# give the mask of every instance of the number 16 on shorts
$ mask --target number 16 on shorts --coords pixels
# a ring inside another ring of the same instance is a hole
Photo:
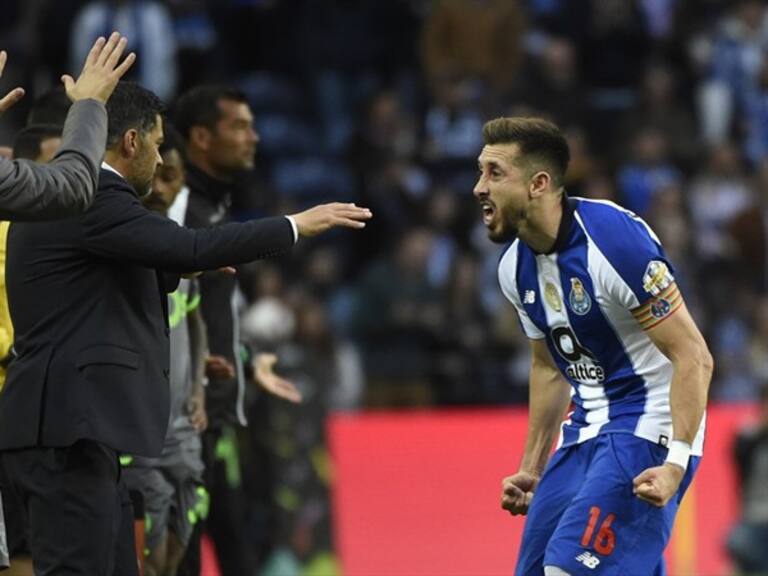
[[[598,553],[605,556],[609,555],[613,552],[616,542],[615,534],[611,528],[611,525],[615,518],[615,514],[611,513],[606,515],[600,524],[595,535],[596,528],[602,517],[602,512],[600,508],[593,505],[590,509],[587,525],[581,539],[581,545],[586,548],[592,548]]]

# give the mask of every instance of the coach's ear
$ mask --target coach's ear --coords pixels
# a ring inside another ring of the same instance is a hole
[[[136,154],[138,147],[139,132],[135,129],[128,129],[123,135],[121,146],[121,152],[124,157],[129,158],[133,158]]]
[[[539,198],[550,186],[552,180],[550,174],[545,171],[540,171],[535,173],[534,173],[530,181],[529,188],[529,195],[531,199]]]
[[[211,141],[211,133],[209,129],[203,126],[193,126],[190,130],[190,144],[194,147],[202,151],[206,152],[210,149]]]

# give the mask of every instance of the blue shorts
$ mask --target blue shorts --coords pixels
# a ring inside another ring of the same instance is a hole
[[[681,500],[694,475],[700,459],[693,456],[677,494],[663,509],[646,503],[633,495],[633,480],[642,470],[663,464],[668,452],[666,448],[630,434],[615,433],[601,435],[586,442],[557,450],[552,457],[536,490],[526,520],[515,576],[542,576],[544,566],[555,566],[574,576],[579,575],[664,576],[665,570],[662,554],[669,540],[675,515]]]

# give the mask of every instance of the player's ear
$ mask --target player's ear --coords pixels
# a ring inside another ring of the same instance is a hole
[[[529,187],[529,195],[532,200],[539,197],[550,187],[551,181],[551,177],[549,173],[545,171],[539,171],[534,173],[530,180]]]
[[[203,151],[208,151],[210,147],[211,137],[211,133],[209,129],[203,126],[193,126],[190,130],[190,135],[189,142],[195,147]]]

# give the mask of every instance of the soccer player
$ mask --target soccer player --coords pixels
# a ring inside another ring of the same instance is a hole
[[[532,118],[502,118],[488,122],[483,129],[485,145],[479,157],[480,176],[474,190],[489,237],[494,242],[510,244],[499,263],[499,278],[503,293],[515,307],[531,348],[529,424],[523,459],[517,472],[503,480],[501,507],[513,514],[527,514],[516,575],[657,575],[665,573],[662,557],[679,503],[691,481],[702,453],[706,401],[713,360],[683,301],[671,266],[655,234],[640,218],[612,203],[568,197],[562,185],[569,160],[569,148],[559,129],[548,121]],[[558,427],[560,432],[557,450],[549,456]],[[562,422],[569,404],[573,408]]]

